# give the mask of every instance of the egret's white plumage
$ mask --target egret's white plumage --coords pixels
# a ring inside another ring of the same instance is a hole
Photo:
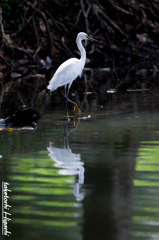
[[[47,88],[51,91],[55,91],[58,87],[64,86],[62,85],[72,84],[73,80],[75,80],[78,76],[81,77],[82,71],[82,65],[79,59],[74,58],[70,58],[72,59],[69,59],[60,65],[56,72],[55,73],[52,79],[51,79]],[[79,68],[79,73],[77,73],[77,65]]]
[[[67,108],[67,101],[68,101],[74,105],[76,112],[81,113],[81,112],[76,103],[70,100],[68,97],[69,90],[72,84],[72,83],[78,76],[81,77],[82,73],[86,60],[86,52],[82,44],[82,40],[91,40],[98,41],[90,37],[85,33],[84,32],[80,32],[77,36],[76,41],[77,46],[81,54],[81,55],[80,59],[74,58],[69,59],[60,65],[58,69],[56,71],[54,75],[50,81],[48,87],[47,85],[47,89],[51,92],[54,91],[58,88],[62,86],[65,86],[65,92],[66,106]],[[67,85],[68,87],[68,89],[66,89]],[[68,113],[67,111],[67,115],[68,117]]]
[[[78,48],[79,49],[81,53],[81,57],[80,59],[74,58],[69,59],[60,65],[58,69],[56,71],[54,75],[50,81],[48,86],[47,87],[51,92],[55,90],[59,87],[69,84],[69,89],[72,83],[79,75],[80,78],[86,61],[86,52],[82,44],[82,40],[88,40],[89,38],[87,34],[82,32],[80,32],[77,36],[76,41]]]

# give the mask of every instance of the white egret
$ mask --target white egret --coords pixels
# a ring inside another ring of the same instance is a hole
[[[66,107],[67,105],[67,101],[73,104],[74,104],[74,108],[76,112],[80,114],[81,112],[79,108],[78,107],[77,103],[74,102],[68,98],[69,91],[71,86],[73,82],[78,76],[81,77],[83,69],[85,65],[86,59],[86,52],[82,44],[82,40],[87,40],[98,41],[90,37],[85,33],[84,32],[80,32],[77,36],[76,41],[77,46],[81,54],[81,58],[79,59],[75,58],[71,58],[67,60],[59,66],[54,75],[50,81],[48,87],[47,85],[47,89],[51,92],[54,91],[58,88],[62,86],[65,86],[65,93]],[[68,110],[67,112],[67,118],[68,116]]]

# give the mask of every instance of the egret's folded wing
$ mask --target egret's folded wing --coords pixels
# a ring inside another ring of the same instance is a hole
[[[48,86],[47,88],[52,91],[56,90],[59,87],[63,86],[67,84],[72,83],[72,81],[76,79],[81,73],[81,67],[80,60],[75,58],[72,58],[66,61],[62,64],[59,67],[50,81]]]

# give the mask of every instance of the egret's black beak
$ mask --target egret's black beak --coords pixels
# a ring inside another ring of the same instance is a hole
[[[87,36],[88,40],[94,41],[100,43],[99,41],[88,36],[88,38]]]

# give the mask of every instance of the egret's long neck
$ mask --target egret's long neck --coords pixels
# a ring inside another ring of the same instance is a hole
[[[80,50],[81,56],[80,60],[83,66],[84,67],[86,60],[86,52],[82,44],[82,40],[77,38],[76,42],[77,44],[78,49]]]

